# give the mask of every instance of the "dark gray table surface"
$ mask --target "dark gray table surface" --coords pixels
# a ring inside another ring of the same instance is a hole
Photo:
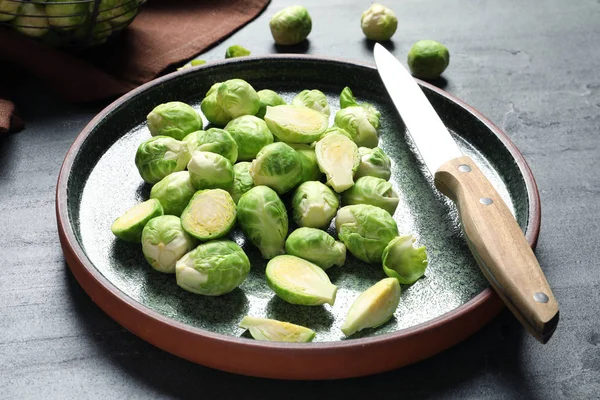
[[[543,346],[527,335],[506,311],[466,341],[428,360],[391,372],[363,378],[320,382],[293,382],[251,378],[213,370],[172,356],[132,335],[103,313],[79,286],[66,265],[59,245],[54,210],[55,185],[61,162],[77,134],[104,105],[75,105],[66,103],[34,81],[22,85],[17,100],[28,127],[20,133],[0,138],[0,260],[0,398],[20,399],[37,398],[75,399],[98,398],[306,398],[559,399],[600,399],[600,251],[598,247],[600,217],[600,0],[495,1],[471,0],[389,0],[399,17],[399,28],[393,39],[393,52],[403,60],[413,42],[428,37],[445,43],[451,52],[451,65],[445,74],[446,90],[480,110],[509,135],[526,157],[538,182],[542,204],[542,228],[536,253],[561,306],[561,321],[552,340]],[[372,62],[372,53],[359,28],[360,14],[370,1],[304,0],[314,20],[307,53]],[[258,19],[200,57],[209,60],[221,59],[227,46],[241,43],[257,55],[277,52],[269,33],[268,20],[275,11],[296,1],[274,1]]]

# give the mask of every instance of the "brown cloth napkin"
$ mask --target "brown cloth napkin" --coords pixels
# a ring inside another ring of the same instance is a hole
[[[68,101],[81,102],[110,99],[125,93],[134,88],[187,61],[223,39],[256,17],[268,4],[269,0],[149,0],[134,21],[118,38],[106,45],[82,51],[72,52],[51,48],[0,26],[0,65],[7,63],[18,66],[29,73],[42,79],[50,87]],[[22,126],[14,115],[14,105],[7,99],[3,99],[0,89],[0,132],[15,131]],[[0,68],[0,74],[4,74],[4,68]]]

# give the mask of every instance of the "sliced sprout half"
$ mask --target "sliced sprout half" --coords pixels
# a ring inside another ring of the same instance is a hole
[[[322,172],[326,173],[327,179],[327,184],[333,188],[338,193],[342,192],[354,185],[353,176],[359,164],[358,148],[356,144],[345,136],[338,133],[330,133],[317,142],[315,149],[318,164]]]
[[[346,257],[346,246],[341,242],[337,241],[331,236],[323,230],[312,228],[299,228],[292,232],[288,237],[285,244],[286,253],[292,255],[302,258],[315,264],[325,270],[335,265],[340,266],[344,264]]]
[[[224,190],[220,189],[209,189],[196,192],[183,212],[181,216],[182,226],[187,233],[201,240],[207,240],[219,238],[224,236],[231,230],[235,223],[236,217],[236,206],[230,194]]]
[[[293,143],[311,143],[319,139],[328,127],[329,123],[328,117],[324,114],[304,106],[290,105],[281,105],[272,107],[268,106],[264,119],[271,133],[282,141]]]
[[[184,231],[181,225],[181,221],[179,217],[171,215],[165,215],[157,217],[151,219],[145,226],[142,233],[142,250],[145,257],[148,262],[155,270],[165,273],[175,273],[175,263],[196,245],[196,240]]]
[[[277,342],[311,342],[315,336],[315,332],[308,328],[298,325],[286,322],[270,319],[245,316],[239,324],[240,328],[248,329],[253,338],[257,340]]]
[[[134,206],[128,210],[114,221],[111,227],[111,231],[116,237],[129,242],[139,243],[141,240],[143,229],[147,222],[153,218],[163,215],[163,209],[160,202],[154,198]]]
[[[396,278],[401,284],[411,284],[415,282],[423,276],[428,265],[428,258],[425,246],[417,247],[413,245],[416,239],[413,235],[403,235],[395,238],[387,245],[382,254],[383,270],[390,277]]]

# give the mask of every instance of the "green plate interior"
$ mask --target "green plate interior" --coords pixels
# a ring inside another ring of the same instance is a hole
[[[197,69],[155,86],[125,101],[96,125],[76,156],[68,181],[68,205],[70,218],[80,245],[95,268],[116,287],[142,305],[167,317],[191,326],[226,335],[242,336],[244,331],[236,326],[246,314],[277,319],[307,326],[316,331],[315,342],[346,340],[339,328],[350,305],[360,292],[385,277],[381,266],[365,264],[349,255],[345,266],[328,269],[328,275],[339,288],[335,304],[313,307],[291,305],[276,297],[266,284],[264,274],[266,262],[237,229],[229,236],[244,248],[252,263],[252,269],[246,281],[232,293],[219,297],[203,297],[185,292],[176,285],[175,276],[157,273],[145,262],[140,245],[124,243],[115,239],[110,230],[111,223],[131,206],[148,198],[151,185],[144,184],[134,164],[134,155],[139,144],[150,136],[145,124],[145,116],[155,106],[164,102],[177,100],[186,102],[198,109],[203,96],[213,83],[233,78],[244,78],[258,90],[266,88],[276,90],[288,101],[302,89],[319,89],[328,95],[332,112],[331,121],[339,106],[339,94],[344,86],[350,86],[359,100],[373,103],[381,112],[380,145],[393,160],[392,182],[401,200],[395,215],[401,233],[414,233],[418,244],[427,245],[430,261],[426,276],[411,286],[404,286],[400,305],[391,321],[376,329],[362,331],[351,338],[379,335],[411,327],[437,317],[469,301],[488,286],[469,250],[460,229],[454,205],[433,188],[432,178],[413,151],[401,120],[391,104],[375,70],[369,67],[327,60],[270,58],[232,62]],[[459,105],[432,91],[426,90],[427,95],[465,154],[471,155],[493,183],[516,216],[522,228],[526,227],[528,212],[527,189],[515,160],[496,136],[480,121]]]

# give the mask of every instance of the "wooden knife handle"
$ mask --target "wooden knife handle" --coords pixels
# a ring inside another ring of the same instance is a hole
[[[449,161],[440,167],[435,174],[435,185],[443,193],[454,201],[458,209],[464,233],[470,248],[485,276],[510,310],[535,338],[545,344],[553,334],[559,319],[558,304],[532,250],[516,220],[492,185],[470,157],[464,156]]]

